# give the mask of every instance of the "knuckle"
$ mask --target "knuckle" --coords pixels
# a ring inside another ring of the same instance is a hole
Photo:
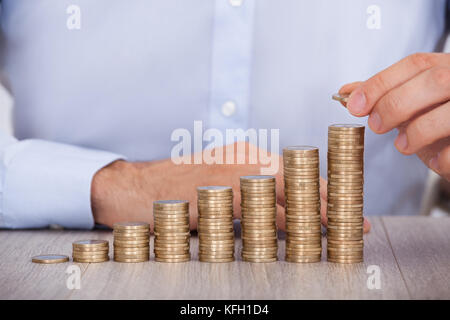
[[[419,121],[417,120],[410,123],[406,128],[405,132],[407,136],[408,142],[411,148],[415,150],[422,147],[430,142],[429,132],[433,127],[433,120],[427,119],[423,119]]]
[[[396,118],[401,117],[402,117],[404,112],[401,107],[401,103],[400,99],[397,95],[390,93],[385,96],[383,105],[384,105],[383,115],[382,113],[381,116],[392,116]]]
[[[416,53],[407,57],[407,59],[409,59],[411,63],[419,69],[427,69],[433,66],[433,58],[432,54],[428,53]]]
[[[391,86],[390,86],[388,81],[385,76],[382,75],[384,74],[378,74],[378,75],[374,77],[374,83],[376,88],[377,88],[382,92],[388,91]]]
[[[432,79],[435,84],[436,85],[440,87],[449,87],[450,85],[450,68],[444,67],[436,67],[431,70]]]

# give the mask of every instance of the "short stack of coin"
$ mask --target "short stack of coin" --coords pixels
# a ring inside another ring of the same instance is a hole
[[[114,224],[113,234],[114,236],[114,261],[120,262],[131,263],[144,262],[149,260],[149,245],[150,233],[149,224],[144,222],[122,222]]]
[[[277,260],[278,242],[277,243],[276,206],[276,184],[275,177],[271,176],[244,176],[240,178],[241,202],[241,207],[242,217],[241,221],[242,229],[242,260],[250,262],[273,262]]]
[[[159,262],[166,262],[170,263],[181,262],[185,262],[190,260],[190,235],[189,212],[189,202],[182,200],[162,200],[153,202],[154,222],[154,235],[155,233],[154,244],[155,260]]]
[[[347,124],[339,124],[329,126],[328,131],[328,198],[327,217],[328,221],[327,232],[327,258],[329,262],[344,263],[357,263],[363,261],[363,190],[364,176],[363,172],[364,136],[365,127],[363,125]]]
[[[81,240],[73,242],[73,261],[81,263],[95,263],[109,261],[109,242],[105,240]]]
[[[235,246],[234,239],[233,214],[233,192],[231,187],[221,186],[206,186],[197,188],[198,198],[198,225],[199,249],[199,260],[203,262],[229,262],[234,261],[234,250]]]
[[[283,149],[284,175],[286,207],[286,261],[299,263],[316,262],[320,262],[322,249],[321,242],[320,190],[319,157],[319,148],[308,146],[293,146]]]

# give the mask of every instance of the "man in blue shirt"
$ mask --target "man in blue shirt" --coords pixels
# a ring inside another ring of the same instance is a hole
[[[318,146],[321,151],[321,174],[326,177],[326,133],[328,124],[347,122],[367,123],[363,117],[369,115],[365,159],[365,212],[370,215],[417,214],[428,166],[448,180],[450,172],[449,53],[416,53],[437,51],[446,31],[447,0],[376,1],[218,0],[137,0],[128,2],[109,0],[3,0],[1,13],[3,78],[14,98],[14,137],[0,132],[0,227],[12,228],[45,227],[53,223],[72,228],[91,228],[95,222],[108,225],[121,220],[151,220],[151,202],[157,199],[180,198],[189,200],[195,228],[195,187],[199,185],[232,185],[235,189],[235,209],[239,212],[238,176],[260,172],[261,165],[243,164],[176,164],[169,158],[175,142],[171,138],[174,131],[181,128],[193,133],[195,120],[201,121],[204,130],[213,129],[225,134],[227,129],[279,129],[279,146],[306,144]],[[351,93],[347,111],[329,98],[342,84],[362,79],[370,79],[341,87],[341,93]],[[278,173],[279,210],[282,214],[282,175]]]

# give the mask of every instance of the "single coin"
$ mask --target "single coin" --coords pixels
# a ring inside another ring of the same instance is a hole
[[[109,242],[106,240],[81,240],[73,242],[73,246],[82,247],[102,247],[109,246]]]
[[[263,258],[261,258],[245,257],[243,255],[242,260],[246,262],[259,263],[267,263],[276,262],[278,260],[277,257]]]
[[[149,224],[145,222],[118,222],[113,225],[114,229],[124,229],[128,230],[137,229],[149,229]]]
[[[171,253],[159,252],[155,252],[155,256],[159,258],[163,258],[178,259],[185,259],[189,257],[190,257],[190,252],[188,251],[181,253]]]
[[[109,255],[108,257],[100,258],[99,259],[95,258],[86,258],[88,259],[73,257],[73,261],[79,263],[98,263],[105,262],[109,261]]]
[[[114,260],[115,262],[130,263],[139,263],[149,261],[149,258],[116,258],[115,256]]]
[[[219,263],[223,263],[234,262],[235,260],[235,258],[233,257],[220,259],[218,258],[209,258],[211,257],[201,255],[200,257],[199,255],[199,261],[202,262]]]
[[[104,257],[109,255],[109,252],[106,251],[102,252],[81,252],[73,251],[72,255],[78,257]]]
[[[190,255],[189,257],[183,258],[177,259],[179,258],[171,258],[155,257],[155,261],[157,262],[166,263],[180,263],[187,262],[191,260]]]
[[[307,258],[300,257],[294,256],[286,255],[285,259],[287,262],[294,263],[314,263],[319,262],[321,261],[321,257]]]
[[[342,94],[336,93],[332,95],[332,99],[340,102],[344,104],[344,106],[345,108],[348,101],[349,97],[349,94]]]
[[[83,247],[73,246],[72,249],[75,252],[105,252],[109,251],[109,246],[107,247]]]
[[[65,255],[51,254],[48,254],[44,255],[40,255],[32,257],[32,262],[36,263],[45,264],[52,264],[68,262],[69,261],[69,257]]]

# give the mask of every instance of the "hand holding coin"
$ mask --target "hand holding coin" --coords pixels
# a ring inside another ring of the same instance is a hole
[[[341,101],[348,109],[350,113],[358,117],[369,116],[368,123],[370,128],[376,133],[382,134],[396,128],[400,131],[395,141],[396,148],[405,155],[417,154],[426,165],[446,179],[450,181],[450,53],[418,53],[409,56],[396,63],[365,81],[346,84],[338,91],[341,97],[348,95],[347,101]]]

